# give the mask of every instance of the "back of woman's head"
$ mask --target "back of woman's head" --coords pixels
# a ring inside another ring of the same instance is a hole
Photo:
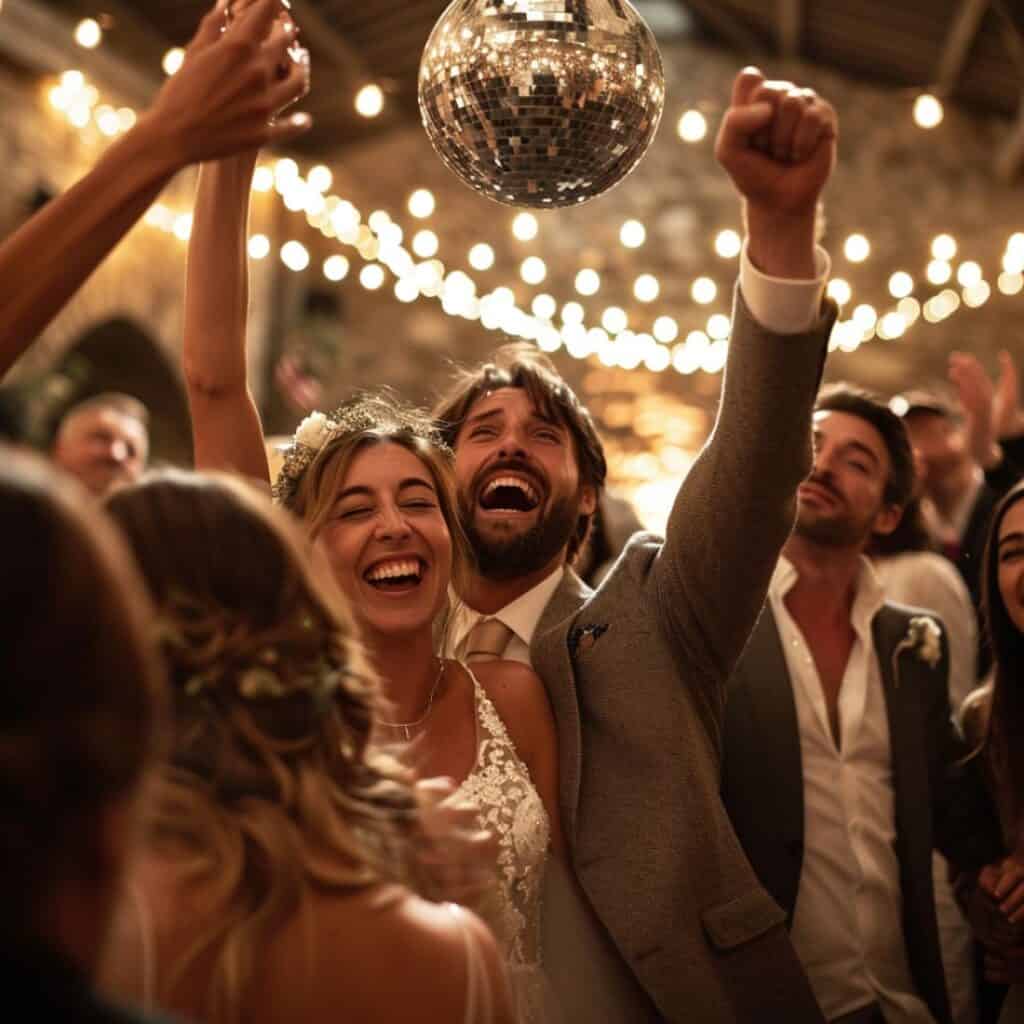
[[[151,839],[185,845],[215,891],[207,922],[196,922],[196,939],[178,966],[177,979],[203,951],[219,950],[211,1000],[193,1010],[212,1020],[237,1020],[252,971],[273,930],[300,908],[311,884],[338,891],[402,876],[402,832],[413,819],[413,798],[402,777],[375,753],[370,742],[378,697],[342,600],[310,560],[306,544],[289,518],[261,495],[237,481],[164,470],[112,495],[106,506],[132,545],[155,602],[175,699],[176,725],[172,758],[154,814]]]
[[[69,871],[91,870],[99,815],[109,805],[133,793],[152,754],[164,696],[161,666],[147,635],[148,599],[122,542],[82,490],[59,477],[40,460],[0,448],[0,523],[7,541],[0,601],[0,678],[5,686],[0,708],[0,919],[6,927],[26,927],[51,883]]]

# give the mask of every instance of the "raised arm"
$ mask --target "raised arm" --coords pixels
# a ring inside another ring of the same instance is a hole
[[[258,0],[221,33],[225,14],[220,4],[205,17],[188,48],[183,68],[163,85],[152,106],[129,132],[111,146],[87,175],[63,195],[49,203],[0,246],[0,376],[4,375],[156,198],[173,176],[186,165],[294,137],[310,127],[306,114],[276,123],[273,115],[305,92],[306,73],[298,67],[282,79],[275,70],[286,63],[293,36],[278,19],[282,0]]]
[[[748,233],[720,405],[713,434],[685,480],[671,513],[665,543],[652,571],[654,601],[666,635],[674,640],[714,724],[720,715],[726,681],[759,614],[777,557],[794,521],[796,487],[810,469],[810,421],[835,308],[821,303],[828,258],[814,248],[817,203],[834,164],[837,126],[834,110],[811,91],[768,81],[750,67],[739,74],[718,138],[716,154],[744,199]],[[809,311],[794,314],[810,294]]]

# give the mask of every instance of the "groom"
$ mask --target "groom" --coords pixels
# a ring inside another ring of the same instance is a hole
[[[455,629],[456,652],[468,658],[503,657],[531,663],[547,686],[559,730],[561,814],[577,886],[555,890],[545,909],[547,968],[574,1022],[685,1021],[695,1024],[822,1020],[785,931],[785,915],[761,886],[740,847],[719,797],[724,687],[760,611],[778,554],[793,524],[796,488],[810,468],[810,419],[835,309],[821,301],[829,260],[814,244],[816,205],[835,161],[836,117],[816,95],[746,69],[738,75],[717,142],[717,156],[745,201],[748,228],[722,400],[714,433],[680,489],[664,538],[637,534],[598,592],[589,591],[570,567],[586,536],[605,478],[604,454],[589,414],[547,361],[522,349],[501,351],[494,362],[462,377],[435,410],[454,448],[463,522],[477,553],[477,572],[463,596],[470,609]]]

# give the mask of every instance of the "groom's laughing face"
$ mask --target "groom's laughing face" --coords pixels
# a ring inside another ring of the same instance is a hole
[[[456,473],[459,491],[461,517],[472,542],[483,577],[510,579],[537,571],[563,557],[580,515],[592,513],[596,502],[594,487],[581,484],[576,447],[569,427],[538,412],[526,390],[509,387],[486,394],[472,406],[456,438]]]

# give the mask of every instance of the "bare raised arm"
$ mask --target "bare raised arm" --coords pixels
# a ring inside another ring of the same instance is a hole
[[[293,137],[308,129],[310,122],[305,114],[275,123],[274,114],[305,93],[309,72],[299,64],[282,80],[275,72],[286,60],[293,33],[281,31],[281,0],[257,0],[222,33],[224,14],[220,4],[205,17],[187,50],[183,68],[163,85],[153,104],[132,130],[111,146],[83,179],[32,217],[0,246],[0,371],[3,376],[151,204],[174,175],[185,166]]]

